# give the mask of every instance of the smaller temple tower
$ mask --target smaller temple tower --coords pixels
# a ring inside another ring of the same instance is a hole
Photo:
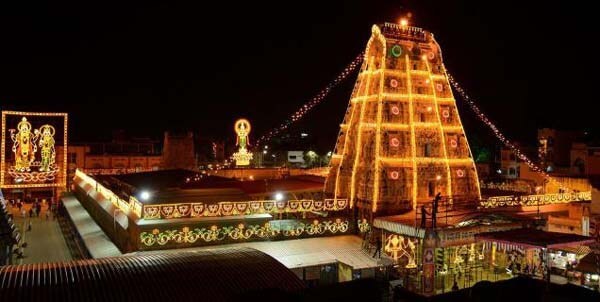
[[[188,132],[184,134],[171,133],[167,131],[164,135],[163,155],[162,162],[162,169],[195,169],[197,166],[194,150],[193,132]]]

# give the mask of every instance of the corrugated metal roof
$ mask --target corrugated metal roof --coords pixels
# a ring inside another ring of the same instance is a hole
[[[317,266],[330,263],[341,262],[355,269],[361,269],[376,268],[382,265],[393,265],[392,260],[384,256],[380,259],[373,258],[370,252],[365,251],[362,247],[362,238],[352,235],[337,236],[276,241],[248,242],[231,244],[219,246],[221,247],[233,248],[246,247],[259,250],[273,257],[290,269],[313,266]],[[211,247],[197,247],[180,250],[168,250],[154,251],[134,252],[138,254],[171,253],[177,253],[183,251],[199,251],[209,249]]]
[[[304,284],[293,273],[267,254],[248,248],[229,248],[188,252],[117,257],[57,263],[44,263],[24,265],[12,265],[0,267],[0,296],[3,301],[119,301],[175,301],[182,300],[221,301],[242,298],[245,292],[273,289],[283,291],[296,291],[304,288]]]

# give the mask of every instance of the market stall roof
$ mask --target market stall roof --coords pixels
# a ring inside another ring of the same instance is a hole
[[[598,261],[600,258],[600,253],[597,253],[593,252],[588,254],[584,257],[579,260],[579,262],[575,268],[576,271],[585,273],[594,274],[600,274],[600,264],[599,266]]]
[[[566,246],[573,246],[591,243],[595,240],[591,237],[590,237],[573,234],[569,234],[553,232],[548,232],[540,230],[527,228],[523,228],[504,231],[492,232],[477,234],[476,239],[480,240],[520,245],[533,248],[558,248]]]
[[[580,245],[578,246],[566,246],[559,248],[559,250],[578,255],[586,255],[590,253],[591,252],[591,248],[589,246],[585,245]]]

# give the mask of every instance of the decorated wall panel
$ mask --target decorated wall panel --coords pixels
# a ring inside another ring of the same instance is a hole
[[[174,245],[181,246],[197,246],[206,245],[211,243],[238,242],[252,240],[287,239],[343,234],[350,232],[350,224],[347,219],[335,218],[322,219],[324,220],[301,221],[291,224],[280,224],[276,222],[267,222],[263,224],[258,224],[240,223],[236,225],[218,225],[176,228],[155,229],[148,231],[144,231],[140,233],[140,249],[167,247]]]
[[[64,113],[43,113],[2,111],[2,136],[1,147],[0,188],[53,187],[66,187],[67,167],[68,125],[68,115]],[[57,153],[57,147],[63,147],[63,152]]]

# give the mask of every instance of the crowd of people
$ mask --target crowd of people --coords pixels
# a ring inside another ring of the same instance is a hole
[[[53,199],[45,200],[40,201],[37,197],[36,199],[29,201],[23,201],[19,199],[9,199],[8,202],[11,206],[13,210],[18,209],[18,214],[26,223],[25,229],[30,232],[32,228],[32,219],[41,217],[47,219],[45,220],[55,219],[56,210],[56,206]],[[45,212],[43,209],[45,206]],[[27,220],[25,219],[30,218]]]

